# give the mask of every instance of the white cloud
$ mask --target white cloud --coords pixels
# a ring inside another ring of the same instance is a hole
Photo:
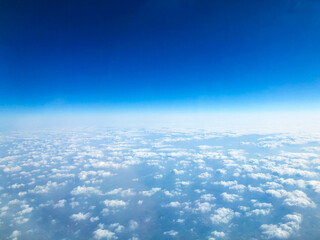
[[[261,187],[253,187],[250,185],[249,184],[248,189],[249,191],[254,192],[259,192],[263,193],[263,191]]]
[[[202,196],[201,194],[201,199],[205,200],[206,201],[212,201],[216,199],[213,195],[214,194],[203,194]]]
[[[289,166],[282,164],[284,165],[278,165],[267,168],[273,172],[277,173],[280,175],[290,175],[288,176],[296,175],[309,178],[318,176],[316,172],[314,172],[306,170],[298,169],[291,167],[287,167]]]
[[[97,162],[92,162],[92,166],[95,168],[113,168],[117,169],[122,168],[126,168],[127,166],[127,165],[119,163],[117,163],[110,161],[99,161]]]
[[[125,207],[127,204],[128,203],[122,200],[105,200],[104,203],[107,207],[115,207],[113,208],[121,207]]]
[[[165,235],[174,236],[178,235],[178,232],[173,230],[168,231],[163,233]]]
[[[231,209],[227,208],[220,208],[214,211],[215,214],[212,214],[210,218],[213,224],[227,223],[231,221],[234,217],[237,217],[241,215],[237,212],[235,212]]]
[[[181,185],[186,186],[190,185],[192,183],[189,181],[180,181],[176,182],[177,185]]]
[[[258,216],[260,215],[265,216],[269,214],[270,213],[270,209],[255,209],[253,210],[252,210],[245,215],[249,216],[254,215]]]
[[[96,217],[92,217],[90,218],[90,222],[95,222],[99,220],[99,217],[97,215]]]
[[[16,166],[12,167],[5,167],[3,171],[6,172],[17,172],[22,170],[23,169],[19,166]]]
[[[15,189],[20,188],[25,186],[25,184],[20,184],[14,183],[16,184],[12,184],[11,187],[13,189]]]
[[[272,206],[272,204],[270,203],[264,203],[254,202],[253,206],[255,207],[264,208],[271,208]]]
[[[278,198],[279,198],[283,197],[287,195],[287,191],[282,189],[277,190],[271,189],[267,190],[266,189],[266,193],[270,194],[275,197]]]
[[[119,195],[123,197],[127,197],[134,196],[136,194],[133,190],[132,188],[124,190],[121,188],[117,188],[115,189],[114,189],[106,193],[106,195]]]
[[[102,229],[100,228],[94,231],[94,238],[98,240],[104,239],[109,240],[114,240],[119,238],[115,235],[115,233],[110,231],[106,229]]]
[[[20,215],[22,215],[30,213],[34,210],[33,207],[28,206],[30,205],[25,204],[21,206],[23,209],[17,213]]]
[[[297,206],[305,208],[306,207],[316,207],[315,203],[303,192],[299,190],[295,190],[295,191],[287,193],[286,198],[284,201],[284,203],[290,206]]]
[[[57,202],[54,206],[54,208],[61,208],[65,206],[66,200],[64,199],[60,200],[59,199],[58,204]]]
[[[212,204],[208,203],[210,202],[204,202],[202,203],[198,202],[197,205],[196,211],[197,210],[203,213],[208,212],[210,212],[213,207],[216,205]]]
[[[34,189],[28,191],[31,193],[43,194],[44,193],[49,193],[51,190],[63,185],[65,184],[57,184],[57,182],[54,182],[48,181],[46,185],[42,186],[37,185]]]
[[[120,233],[121,232],[125,229],[123,225],[120,225],[119,223],[116,223],[109,225],[109,228],[115,229],[113,230],[117,233]]]
[[[260,179],[269,180],[273,177],[268,173],[252,173],[248,174],[248,176],[254,179]]]
[[[239,192],[243,192],[241,191],[245,190],[246,186],[241,184],[237,184],[239,183],[236,180],[232,181],[221,181],[217,182],[217,181],[212,184],[221,185],[225,187],[228,187],[229,189],[236,190]]]
[[[151,190],[147,191],[141,191],[140,194],[142,194],[144,196],[148,196],[149,197],[153,195],[157,192],[161,190],[161,188],[152,188]]]
[[[236,194],[229,194],[225,192],[221,194],[221,196],[225,201],[232,202],[239,200],[243,200],[244,199],[240,196]]]
[[[90,214],[88,213],[85,214],[81,212],[77,213],[79,214],[73,214],[71,217],[71,219],[75,221],[79,221],[86,220],[88,217],[89,219]]]
[[[216,237],[221,238],[225,237],[225,233],[223,232],[213,231],[212,234]]]
[[[202,173],[197,176],[202,179],[208,179],[212,177],[212,175],[210,173],[206,172]]]
[[[320,193],[320,181],[312,180],[313,181],[308,181],[308,184],[313,188],[315,192]]]
[[[261,225],[261,229],[263,234],[267,236],[269,238],[273,238],[286,239],[290,237],[295,231],[299,230],[302,218],[300,214],[289,214],[282,218],[286,221],[284,223],[276,224],[278,225],[270,224],[265,224]]]
[[[179,202],[175,201],[176,202],[171,202],[166,206],[173,207],[180,207],[181,204]]]
[[[102,195],[102,192],[98,189],[94,187],[79,186],[75,188],[71,191],[72,196],[73,195],[92,195],[90,194]]]
[[[20,231],[16,230],[14,230],[10,236],[10,237],[12,240],[16,240],[20,237],[21,233]]]
[[[184,171],[182,170],[173,169],[173,172],[178,175],[184,174]]]
[[[275,197],[280,198],[285,198],[284,200],[284,204],[291,206],[296,206],[305,208],[306,207],[314,207],[316,206],[314,202],[303,192],[299,190],[296,190],[292,192],[287,192],[286,190],[280,189],[278,190],[270,189],[265,192]]]
[[[137,229],[139,225],[137,221],[131,220],[130,220],[129,224],[129,228],[132,232],[133,231]]]

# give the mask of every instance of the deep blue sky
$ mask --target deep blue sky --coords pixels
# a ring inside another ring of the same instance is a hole
[[[295,106],[317,108],[320,102],[320,1],[316,0],[299,1],[293,0],[236,0],[232,1],[224,0],[149,0],[85,1],[1,0],[0,5],[0,108],[7,109],[20,107],[65,106],[152,106],[197,106],[202,105],[212,109],[226,107],[253,106],[257,108],[283,106]]]

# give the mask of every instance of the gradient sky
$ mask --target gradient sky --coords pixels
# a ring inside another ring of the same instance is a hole
[[[212,110],[224,108],[278,108],[276,107],[319,109],[320,100],[320,2],[316,0],[301,1],[291,0],[267,0],[263,1],[249,0],[240,1],[222,0],[218,1],[206,0],[150,0],[84,1],[2,0],[0,4],[0,108],[5,109],[53,107],[94,106],[112,108],[131,106],[168,107],[204,107]]]

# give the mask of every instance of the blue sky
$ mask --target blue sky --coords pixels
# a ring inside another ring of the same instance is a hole
[[[320,102],[320,26],[320,1],[193,1],[124,1],[41,1],[23,2],[14,0],[0,2],[0,108],[4,110],[55,108],[102,109],[127,109],[131,108],[166,109],[177,108],[214,110],[300,109],[317,110]]]

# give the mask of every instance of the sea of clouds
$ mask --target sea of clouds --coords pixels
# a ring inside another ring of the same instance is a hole
[[[251,134],[240,132],[217,132],[206,130],[151,129],[99,129],[16,131],[0,134],[0,239],[30,239],[34,240],[55,239],[131,239],[270,239],[320,239],[320,134],[310,133],[294,133]]]

